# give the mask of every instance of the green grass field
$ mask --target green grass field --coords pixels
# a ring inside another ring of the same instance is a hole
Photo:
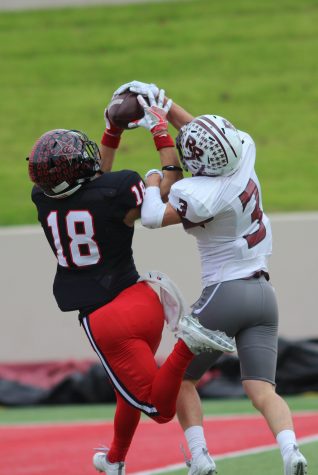
[[[90,421],[103,420],[110,420],[114,417],[115,404],[90,404],[82,405],[77,405],[39,406],[31,407],[0,407],[0,426],[4,424],[13,424],[43,422],[68,422],[88,420]],[[206,415],[235,414],[257,414],[257,412],[252,406],[248,399],[245,398],[241,399],[219,399],[203,400],[203,407]],[[318,394],[309,394],[302,396],[295,396],[285,397],[292,411],[317,411],[318,407]],[[142,417],[146,420],[146,415]]]
[[[317,33],[318,7],[316,0],[288,0],[260,2],[241,0],[219,3],[208,0],[194,0],[120,6],[107,6],[16,12],[0,12],[0,51],[2,62],[0,81],[1,117],[0,140],[2,147],[0,201],[0,225],[36,223],[36,215],[29,197],[31,187],[25,160],[36,138],[47,130],[60,127],[83,129],[98,143],[104,127],[103,111],[115,89],[124,82],[134,79],[155,82],[166,90],[168,95],[195,114],[212,113],[223,115],[254,137],[258,147],[257,170],[263,185],[263,200],[267,211],[318,210],[317,180],[318,172],[316,133],[318,91],[316,54],[318,43]],[[157,156],[149,135],[144,129],[125,133],[114,169],[132,168],[142,173],[157,165]]]
[[[114,414],[115,405],[110,404],[105,405],[54,406],[50,407],[41,406],[34,408],[2,408],[0,411],[0,429],[2,424],[39,423],[50,423],[82,421],[85,420],[94,421],[111,420]],[[282,470],[281,459],[278,449],[275,449],[261,453],[247,455],[236,457],[229,457],[223,458],[217,461],[218,473],[226,475],[246,475],[246,473],[261,475],[282,475]],[[236,414],[257,414],[247,399],[239,399],[237,400],[203,400],[204,413],[207,415]],[[318,403],[318,394],[309,394],[304,396],[285,397],[292,411],[317,411]],[[307,458],[311,469],[310,474],[314,475],[316,466],[318,466],[318,441],[302,444],[302,451]],[[168,473],[179,475],[187,473],[186,467],[185,469],[174,471]],[[210,448],[213,454],[213,447]]]

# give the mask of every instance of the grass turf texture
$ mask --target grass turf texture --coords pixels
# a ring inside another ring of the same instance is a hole
[[[282,463],[280,454],[278,449],[273,449],[275,450],[266,451],[262,453],[252,454],[236,457],[226,457],[223,459],[216,461],[218,474],[227,475],[233,475],[231,474],[240,475],[253,474],[262,475],[282,475]],[[317,452],[318,444],[316,441],[302,446],[301,449],[303,454],[310,463],[309,468],[315,469],[314,468],[318,462]],[[169,471],[169,475],[179,475],[187,473],[187,470],[183,469],[181,470]]]
[[[316,33],[318,14],[317,1],[269,0],[263,3],[246,0],[219,2],[196,0],[120,6],[106,6],[19,12],[0,12],[0,52],[3,64],[0,80],[2,119],[0,138],[2,148],[0,201],[0,225],[36,223],[36,214],[29,196],[31,188],[25,160],[36,138],[47,130],[60,127],[82,129],[93,139],[99,142],[104,126],[103,111],[113,92],[121,83],[134,79],[155,82],[166,89],[167,94],[190,110],[193,114],[212,113],[227,116],[237,127],[250,132],[257,144],[257,170],[263,185],[264,204],[267,211],[318,210],[317,182],[318,170],[316,137],[316,115],[318,95],[316,54],[318,39]],[[149,133],[143,130],[125,132],[114,169],[132,168],[142,173],[158,165],[158,158]]]
[[[85,405],[70,405],[23,407],[14,408],[6,407],[0,407],[0,424],[11,424],[47,422],[68,422],[90,420],[90,421],[99,420],[112,420],[116,406],[112,404],[87,404]],[[207,415],[236,414],[259,414],[252,406],[248,399],[214,399],[202,401],[204,412]],[[309,394],[305,395],[285,397],[292,411],[317,411],[318,403],[318,394]]]

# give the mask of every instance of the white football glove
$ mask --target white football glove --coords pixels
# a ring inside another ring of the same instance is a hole
[[[163,105],[165,96],[165,92],[162,88],[159,92],[159,95],[157,101],[151,91],[148,92],[149,106],[142,95],[138,95],[137,98],[140,104],[144,110],[144,117],[138,120],[132,122],[127,125],[129,129],[135,128],[140,126],[145,128],[149,130],[153,135],[157,135],[163,131],[168,131],[168,121],[166,117],[172,105],[172,101],[170,98],[164,106]]]
[[[133,92],[141,95],[148,96],[150,90],[155,98],[159,95],[159,89],[155,84],[151,83],[146,83],[134,80],[135,81],[132,81],[122,85],[114,92],[113,97],[126,91],[129,90]]]

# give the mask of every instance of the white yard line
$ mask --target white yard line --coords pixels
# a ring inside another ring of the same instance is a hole
[[[91,6],[104,4],[115,5],[133,4],[144,3],[157,3],[169,0],[0,0],[0,10],[7,11],[17,10],[38,9],[58,8],[62,7],[79,6]]]

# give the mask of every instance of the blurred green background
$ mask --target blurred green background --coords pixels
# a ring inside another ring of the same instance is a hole
[[[93,139],[99,143],[104,128],[103,111],[113,92],[120,84],[135,79],[156,83],[165,89],[167,94],[194,114],[213,113],[225,116],[239,128],[250,133],[257,144],[257,171],[263,187],[263,200],[266,211],[318,210],[317,180],[318,176],[317,143],[316,136],[318,95],[317,68],[318,34],[318,0],[269,0],[262,2],[243,0],[216,2],[209,0],[177,1],[161,3],[57,9],[51,10],[0,13],[0,54],[1,60],[0,93],[1,115],[0,140],[2,148],[0,175],[0,225],[36,223],[36,214],[30,199],[31,183],[28,178],[26,158],[35,140],[45,131],[55,128],[74,128],[83,130]],[[125,132],[114,169],[133,168],[143,174],[159,162],[149,133],[143,129]]]

